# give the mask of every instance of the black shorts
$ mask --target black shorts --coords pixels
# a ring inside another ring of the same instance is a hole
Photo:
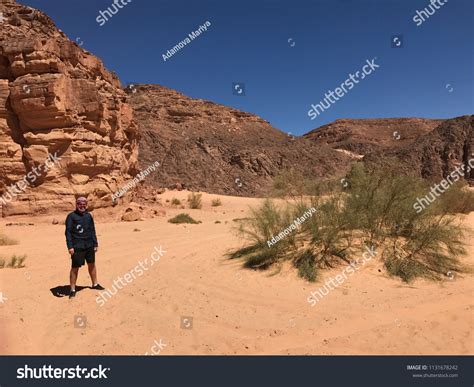
[[[94,247],[89,247],[91,248],[76,248],[74,249],[74,253],[71,258],[72,258],[72,267],[77,268],[83,266],[86,262],[90,264],[91,263],[95,263],[95,251]]]

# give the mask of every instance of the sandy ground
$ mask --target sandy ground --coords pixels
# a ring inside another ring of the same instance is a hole
[[[161,246],[165,252],[162,258],[132,282],[126,285],[101,307],[95,300],[99,292],[86,288],[80,291],[74,300],[54,296],[49,289],[67,284],[70,261],[64,242],[64,225],[51,225],[51,217],[22,219],[35,225],[3,227],[6,223],[19,220],[6,219],[0,222],[2,231],[20,242],[14,246],[0,246],[0,255],[27,254],[26,267],[22,269],[0,269],[0,289],[5,300],[0,305],[0,354],[146,354],[160,341],[162,354],[474,354],[473,329],[473,288],[472,274],[437,283],[420,280],[408,285],[387,276],[375,258],[312,308],[306,301],[310,291],[318,289],[324,280],[341,272],[342,267],[325,273],[320,282],[311,284],[300,279],[292,268],[284,268],[279,274],[242,269],[240,262],[226,259],[226,251],[244,244],[232,231],[236,223],[232,219],[246,217],[248,206],[258,203],[257,199],[221,197],[223,206],[214,208],[209,203],[217,195],[204,195],[203,210],[185,210],[202,223],[197,225],[174,225],[166,221],[184,210],[167,208],[167,216],[139,222],[104,222],[96,216],[100,248],[97,258],[100,283],[107,288],[111,287],[114,279],[127,273]],[[86,268],[81,268],[78,285],[89,286],[90,282]],[[463,260],[471,265],[474,261],[474,241],[469,240],[469,255]],[[186,192],[167,192],[162,195],[164,201],[173,197],[185,198]],[[474,212],[465,220],[474,229]]]

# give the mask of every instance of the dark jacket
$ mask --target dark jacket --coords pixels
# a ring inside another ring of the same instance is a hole
[[[66,219],[66,228],[65,232],[67,245],[68,249],[75,248],[83,248],[98,247],[98,243],[95,228],[93,217],[88,211],[82,213],[77,210],[68,215]]]

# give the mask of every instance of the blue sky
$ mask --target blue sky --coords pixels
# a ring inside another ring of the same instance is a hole
[[[447,118],[473,113],[473,80],[474,2],[470,0],[449,0],[418,27],[413,20],[417,11],[429,6],[429,0],[245,0],[233,1],[211,0],[132,0],[102,26],[95,19],[112,4],[114,0],[18,0],[23,4],[44,10],[71,39],[82,43],[84,48],[101,58],[109,70],[114,70],[124,83],[156,83],[172,88],[192,97],[205,99],[257,114],[279,129],[298,135],[340,118],[410,117]],[[314,120],[310,120],[307,113],[312,103],[317,104],[329,89],[333,90],[364,65],[366,60],[375,58],[380,67]],[[212,24],[207,30],[165,62],[162,55],[207,21]],[[233,95],[232,86],[236,82],[244,82],[245,96]],[[403,48],[391,48],[391,38],[398,35],[403,35]]]

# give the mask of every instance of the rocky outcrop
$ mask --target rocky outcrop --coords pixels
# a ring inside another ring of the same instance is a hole
[[[474,159],[474,115],[469,115],[446,120],[431,132],[421,137],[414,143],[403,149],[395,149],[383,152],[374,152],[363,159],[368,162],[382,163],[387,162],[393,158],[398,159],[401,165],[402,172],[435,181],[440,181],[451,173],[463,164],[467,166],[469,161]],[[466,174],[465,179],[470,185],[474,185],[474,168]]]
[[[454,169],[473,158],[474,116],[465,116],[446,120],[414,118],[372,119],[341,119],[310,132],[303,136],[318,144],[325,145],[360,157],[364,162],[378,164],[397,163],[397,169],[403,174],[408,174],[431,180],[438,181],[450,174]],[[474,170],[466,176],[467,183],[474,184]]]
[[[417,138],[430,132],[444,121],[442,120],[415,118],[390,118],[386,119],[339,119],[329,124],[316,129],[304,135],[304,137],[320,145],[326,145],[336,149],[344,150],[362,156],[366,155],[373,152],[404,148],[415,142]]]
[[[70,208],[76,194],[88,196],[92,207],[104,207],[112,204],[111,195],[132,175],[136,173],[139,135],[127,97],[115,75],[107,71],[100,60],[71,41],[58,29],[47,15],[31,8],[22,6],[11,0],[0,0],[0,11],[2,15],[0,27],[0,203],[3,215],[47,212],[52,207],[56,210]],[[61,160],[46,171],[43,166],[49,154],[56,154]],[[23,180],[29,186],[24,189],[18,189],[19,182]]]
[[[301,137],[292,137],[271,126],[268,122],[255,115],[200,99],[193,99],[168,88],[156,85],[135,85],[126,89],[131,97],[130,101],[135,113],[135,118],[142,134],[139,151],[139,159],[142,170],[157,161],[162,164],[148,177],[146,181],[159,187],[199,190],[215,193],[248,196],[258,196],[268,192],[274,177],[286,169],[293,169],[309,177],[319,177],[343,174],[349,166],[353,158],[324,145],[320,145]]]

